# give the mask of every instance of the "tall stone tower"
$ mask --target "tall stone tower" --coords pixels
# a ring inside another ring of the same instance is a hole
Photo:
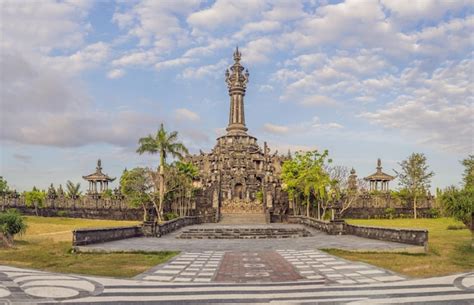
[[[230,99],[229,124],[226,130],[230,133],[237,134],[245,134],[248,129],[245,127],[244,99],[246,88],[249,78],[249,73],[247,69],[244,75],[244,67],[240,64],[241,54],[237,47],[233,55],[234,59],[234,63],[231,68],[226,70],[226,82],[228,87]]]
[[[245,123],[244,99],[249,79],[249,73],[240,63],[242,55],[237,47],[233,55],[234,63],[225,73],[225,78],[230,98],[230,105],[228,124],[225,135],[218,138],[215,146],[210,153],[203,153],[190,157],[190,161],[198,167],[200,172],[199,183],[202,187],[203,191],[196,207],[198,211],[211,210],[228,216],[248,213],[266,215],[267,221],[270,215],[285,214],[288,208],[288,201],[286,193],[282,191],[280,176],[282,163],[287,157],[281,156],[275,151],[272,155],[265,142],[263,149],[257,143],[257,139],[247,133],[248,130]]]

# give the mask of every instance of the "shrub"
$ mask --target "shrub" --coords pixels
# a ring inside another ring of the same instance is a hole
[[[23,234],[26,230],[27,226],[24,219],[18,211],[14,209],[10,209],[5,212],[0,213],[0,236],[5,246],[9,247],[13,245],[13,239],[15,235],[19,234]]]
[[[469,229],[464,225],[449,225],[447,228],[447,230],[458,230]]]
[[[386,218],[393,219],[395,216],[396,211],[395,208],[386,208],[385,210],[385,214]]]
[[[439,218],[441,215],[441,213],[439,209],[435,208],[431,208],[428,212],[429,217],[432,218]]]
[[[176,213],[172,212],[169,212],[164,214],[164,219],[167,221],[175,219],[179,217]]]
[[[67,217],[68,215],[67,211],[58,211],[57,214],[58,217]]]

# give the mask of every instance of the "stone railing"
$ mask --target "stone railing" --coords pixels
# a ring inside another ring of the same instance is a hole
[[[73,246],[79,246],[110,241],[143,236],[142,226],[130,226],[128,227],[122,227],[100,228],[82,229],[78,229],[73,231]]]
[[[312,218],[304,216],[288,216],[288,223],[294,223],[303,224],[316,229],[327,233],[331,235],[339,235],[344,234],[344,221],[339,220],[335,221],[325,221]]]
[[[153,222],[146,222],[139,226],[119,227],[104,228],[78,229],[73,231],[73,246],[81,246],[91,244],[123,239],[146,236],[151,237],[159,237],[168,234],[185,226],[215,221],[215,214],[208,214],[210,215],[190,216],[178,218],[160,224],[156,224]]]
[[[367,238],[396,242],[415,245],[422,246],[427,250],[428,244],[428,230],[412,229],[400,229],[396,228],[374,227],[367,226],[351,225],[346,223],[344,226],[344,230],[345,234],[349,234]]]
[[[336,235],[347,234],[367,238],[401,243],[425,247],[423,248],[426,252],[428,249],[428,230],[412,229],[404,229],[380,227],[361,226],[348,224],[343,220],[329,221],[329,222],[303,216],[288,216],[288,223],[296,223],[305,225],[327,233],[331,235]]]
[[[209,215],[189,216],[174,219],[160,224],[154,225],[156,224],[151,224],[153,228],[148,228],[144,227],[144,230],[148,233],[145,235],[159,237],[168,234],[181,228],[186,226],[204,223],[211,223],[215,222],[215,214],[207,214]]]

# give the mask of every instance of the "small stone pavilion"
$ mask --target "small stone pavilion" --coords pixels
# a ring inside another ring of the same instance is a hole
[[[390,181],[395,179],[395,177],[387,174],[382,171],[381,159],[379,158],[377,161],[376,173],[375,173],[364,178],[364,180],[368,181],[369,183],[369,191],[389,191],[389,183]]]
[[[99,159],[98,158],[96,170],[94,173],[86,176],[83,176],[83,179],[87,180],[89,182],[89,186],[88,193],[91,194],[96,194],[101,193],[107,190],[108,190],[108,184],[109,182],[113,182],[116,178],[112,178],[102,172],[101,160]]]

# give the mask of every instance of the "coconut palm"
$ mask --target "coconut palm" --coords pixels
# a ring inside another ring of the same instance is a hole
[[[67,196],[72,199],[77,199],[81,195],[80,188],[80,183],[75,184],[72,182],[68,180],[66,186],[67,192]]]
[[[157,211],[158,220],[162,220],[162,213],[165,190],[165,178],[164,171],[166,163],[166,159],[169,155],[175,158],[182,159],[184,154],[188,154],[187,148],[180,142],[178,142],[178,132],[174,131],[170,132],[166,131],[163,124],[161,124],[160,128],[155,135],[150,135],[139,139],[139,147],[136,151],[140,154],[147,153],[154,154],[158,153],[160,155],[159,174],[159,205],[158,207],[154,204]]]

